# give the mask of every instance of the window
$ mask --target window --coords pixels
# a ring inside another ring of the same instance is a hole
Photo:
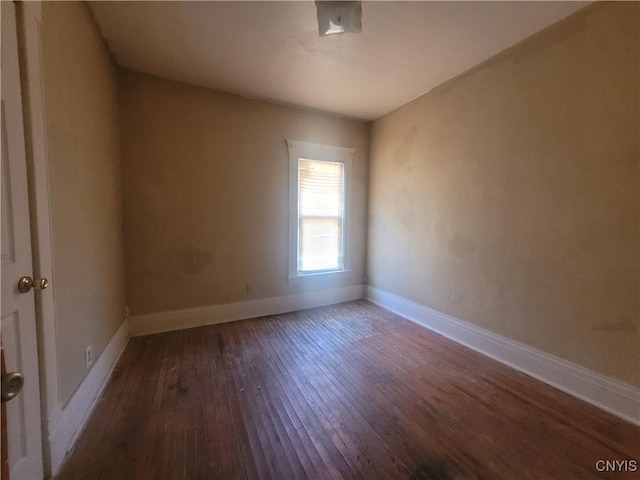
[[[287,140],[289,148],[290,170],[290,213],[289,278],[296,279],[324,274],[334,274],[348,271],[348,207],[350,171],[351,163],[355,150],[348,148],[314,144],[291,140]]]
[[[297,270],[301,273],[342,270],[344,245],[343,238],[344,210],[344,164],[336,162],[330,162],[298,158],[298,241]]]

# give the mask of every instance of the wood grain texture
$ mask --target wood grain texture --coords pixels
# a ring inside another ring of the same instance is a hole
[[[58,477],[62,479],[368,479],[611,479],[638,478],[638,472],[597,472],[597,460],[640,460],[640,429],[613,416],[416,325],[364,300],[315,309],[131,339],[93,414]]]

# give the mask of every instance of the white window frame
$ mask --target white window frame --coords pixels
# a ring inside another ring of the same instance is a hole
[[[292,283],[314,279],[332,279],[349,275],[351,271],[352,250],[350,241],[352,227],[351,202],[353,178],[352,165],[356,150],[351,148],[320,144],[287,139],[289,158],[289,265],[288,281]],[[343,234],[343,269],[337,270],[314,272],[298,272],[298,238],[299,234],[298,209],[298,195],[299,179],[298,162],[301,158],[311,160],[339,163],[344,164],[344,209]]]

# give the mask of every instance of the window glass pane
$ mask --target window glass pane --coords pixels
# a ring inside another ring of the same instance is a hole
[[[298,270],[304,272],[327,270],[338,270],[343,268],[343,226],[344,204],[344,165],[340,163],[318,161],[306,159],[299,159],[298,216],[299,220],[298,241]]]
[[[337,270],[342,268],[342,230],[341,219],[337,218],[305,217],[300,217],[300,244],[299,271]]]

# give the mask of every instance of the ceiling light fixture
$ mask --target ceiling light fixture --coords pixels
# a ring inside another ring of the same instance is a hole
[[[361,1],[334,1],[316,0],[317,16],[320,36],[324,36],[343,33],[360,33],[362,30],[362,8]]]

